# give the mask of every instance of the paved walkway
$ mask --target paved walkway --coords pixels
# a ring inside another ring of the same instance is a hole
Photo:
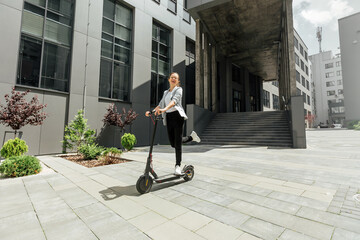
[[[192,145],[184,147],[183,163],[195,165],[195,178],[190,182],[179,181],[166,184],[155,184],[150,194],[140,195],[136,192],[135,183],[144,170],[148,148],[139,148],[137,152],[125,153],[124,157],[135,160],[131,162],[88,169],[58,157],[50,156],[40,156],[41,161],[56,172],[50,171],[38,175],[0,181],[0,239],[160,239],[224,239],[228,240],[277,239],[285,240],[310,239],[342,240],[347,239],[360,240],[360,208],[351,197],[360,191],[360,131],[344,130],[317,130],[307,131],[308,149],[269,149],[261,147],[216,146]],[[154,167],[161,174],[173,172],[174,154],[168,146],[156,146],[154,150]]]

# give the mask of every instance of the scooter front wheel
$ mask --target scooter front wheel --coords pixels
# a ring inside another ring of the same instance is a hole
[[[140,176],[136,184],[136,188],[139,193],[141,194],[148,193],[151,189],[153,183],[153,179],[149,176],[141,175],[143,176]]]

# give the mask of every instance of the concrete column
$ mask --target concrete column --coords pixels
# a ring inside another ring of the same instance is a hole
[[[245,102],[245,110],[246,112],[251,111],[250,96],[250,78],[249,73],[247,69],[246,68],[243,72],[244,80],[244,90],[245,98],[244,96]]]
[[[232,104],[232,99],[233,95],[232,90],[232,66],[231,61],[228,57],[226,60],[226,112],[231,112],[233,111]]]
[[[204,82],[203,86],[204,106],[205,109],[209,109],[209,94],[210,88],[209,90],[210,84],[210,77],[209,58],[209,50],[208,37],[206,33],[204,33],[204,39],[203,60],[203,67],[204,71],[203,78]]]
[[[290,96],[295,96],[297,91],[296,88],[295,60],[294,51],[294,34],[293,21],[292,4],[292,0],[286,0],[286,27],[287,33],[286,35],[288,39],[287,38],[288,48],[288,60],[289,68],[288,66],[289,72],[289,77],[288,75],[289,80]]]
[[[283,30],[281,34],[281,60],[280,64],[279,85],[280,109],[284,110],[284,103],[282,99],[282,95],[287,102],[291,96],[296,96],[296,87],[295,70],[294,51],[294,47],[293,40],[294,42],[292,7],[292,0],[283,0],[284,7],[283,5],[284,10],[282,18],[282,22],[284,26]]]
[[[211,61],[211,66],[212,72],[211,76],[212,86],[211,93],[212,99],[211,108],[212,112],[218,112],[217,93],[217,72],[216,53],[216,47],[214,46],[211,47],[212,52]]]
[[[197,19],[196,22],[196,32],[195,53],[195,65],[196,69],[195,78],[195,104],[199,106],[203,106],[203,92],[201,91],[203,84],[202,73],[201,75],[202,69],[202,55],[201,57],[202,51],[202,41],[201,23],[199,19]]]

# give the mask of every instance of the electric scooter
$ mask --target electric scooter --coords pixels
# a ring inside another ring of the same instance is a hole
[[[154,127],[149,153],[146,164],[146,167],[143,175],[141,175],[137,181],[136,186],[137,191],[141,194],[148,193],[151,189],[154,180],[157,183],[162,183],[182,178],[186,181],[191,181],[194,176],[194,168],[192,165],[184,166],[181,175],[169,174],[164,176],[160,176],[160,177],[156,174],[153,168],[152,161],[152,153],[154,142],[157,125],[159,120],[162,120],[162,117],[160,115],[156,116],[155,115],[153,111],[150,115],[150,117],[154,125]],[[154,119],[152,118],[154,115]],[[151,174],[152,176],[149,175]]]

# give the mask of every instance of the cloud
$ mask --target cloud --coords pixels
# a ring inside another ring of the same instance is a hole
[[[333,18],[333,17],[329,11],[325,11],[317,10],[313,9],[315,10],[305,10],[301,12],[301,16],[306,20],[315,26],[316,26],[329,23]]]
[[[305,20],[315,26],[323,25],[327,25],[329,24],[334,26],[335,21],[337,25],[337,19],[341,18],[350,14],[355,10],[349,5],[347,0],[319,0],[315,1],[305,0],[294,0],[295,15],[299,15]]]
[[[330,10],[331,12],[337,19],[340,18],[347,16],[353,12],[355,10],[350,6],[349,6],[347,1],[339,0],[333,0],[329,2],[330,6]]]

